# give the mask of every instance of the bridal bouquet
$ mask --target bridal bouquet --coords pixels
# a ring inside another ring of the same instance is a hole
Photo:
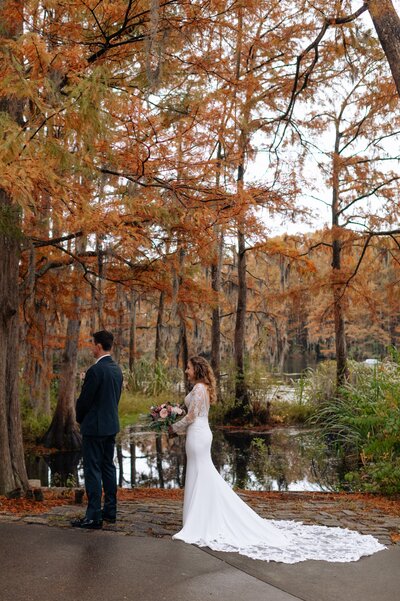
[[[151,418],[150,428],[159,432],[168,431],[168,426],[172,425],[175,421],[185,413],[183,409],[177,404],[172,404],[168,402],[157,406],[151,406],[149,414]]]

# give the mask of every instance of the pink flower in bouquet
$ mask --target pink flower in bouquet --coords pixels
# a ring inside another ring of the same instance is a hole
[[[168,402],[157,406],[152,405],[149,410],[149,415],[152,421],[150,425],[151,429],[152,429],[158,432],[167,432],[169,426],[175,422],[178,417],[186,412],[180,408],[179,405]]]

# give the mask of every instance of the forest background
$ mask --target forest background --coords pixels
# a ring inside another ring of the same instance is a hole
[[[116,333],[114,355],[126,371],[126,381],[134,381],[140,366],[151,364],[153,371],[184,367],[190,354],[206,353],[220,381],[221,373],[233,372],[234,388],[226,419],[234,424],[253,419],[247,369],[253,364],[281,369],[289,354],[309,352],[336,360],[336,386],[338,392],[350,379],[348,358],[385,357],[387,346],[397,347],[400,338],[399,263],[399,162],[400,20],[392,1],[242,0],[58,1],[0,0],[1,45],[0,110],[1,146],[0,195],[0,493],[27,488],[20,410],[50,420],[45,442],[50,447],[73,448],[79,445],[74,406],[80,372],[90,364],[89,333],[106,327]],[[284,224],[312,224],[319,205],[329,208],[330,222],[307,233],[271,235],[278,219]]]

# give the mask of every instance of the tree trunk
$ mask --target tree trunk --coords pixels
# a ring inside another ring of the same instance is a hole
[[[155,361],[157,362],[162,359],[163,351],[163,324],[165,301],[165,292],[163,289],[160,293],[157,317],[156,331],[155,352]]]
[[[136,342],[136,326],[137,308],[137,304],[138,298],[137,293],[133,290],[131,302],[129,300],[130,322],[129,349],[129,372],[132,373],[134,369],[137,351]]]
[[[52,319],[48,313],[48,308],[44,306],[44,301],[40,302],[37,298],[29,308],[29,317],[30,323],[23,330],[22,335],[24,344],[22,352],[24,359],[24,369],[23,376],[26,389],[29,395],[28,402],[34,414],[50,416],[51,412],[50,403],[50,386],[52,375],[52,350],[48,343],[48,337],[47,332],[55,326]]]
[[[91,335],[95,332],[97,331],[96,321],[97,317],[97,302],[96,297],[95,280],[96,279],[91,277],[91,281],[94,280],[91,287],[91,300],[90,323],[90,333]]]
[[[394,6],[391,0],[366,0],[369,12],[379,39],[388,61],[395,83],[399,95],[400,97],[400,19]]]
[[[221,330],[220,305],[219,300],[212,310],[211,345],[211,364],[216,378],[218,391],[220,387],[220,352]],[[223,247],[224,241],[222,232],[217,230],[216,252],[215,263],[213,263],[211,268],[212,290],[218,295],[220,294],[221,286],[221,277],[222,265]]]
[[[347,377],[347,355],[345,325],[343,307],[343,295],[344,291],[341,282],[341,255],[342,245],[341,241],[338,237],[339,219],[339,147],[340,141],[339,124],[337,124],[336,131],[335,150],[333,160],[333,179],[332,202],[332,223],[333,229],[332,252],[332,276],[333,298],[335,333],[335,342],[337,369],[337,390],[345,383]]]
[[[24,324],[21,330],[22,352],[24,359],[24,372],[23,376],[25,385],[29,392],[29,403],[35,415],[51,416],[50,399],[50,385],[52,374],[52,362],[53,356],[48,333],[55,331],[55,311],[51,312],[52,304],[49,297],[38,291],[36,273],[36,267],[45,257],[31,244],[28,270],[20,289],[21,300],[20,301],[24,308]],[[44,240],[51,237],[51,227],[50,223],[52,211],[50,194],[46,192],[41,192],[41,206],[37,216],[35,228],[36,235]],[[47,133],[48,138],[54,137],[54,133],[49,126]]]
[[[177,348],[178,350],[178,356],[181,360],[181,364],[183,372],[185,390],[187,394],[190,389],[190,384],[185,372],[189,357],[189,353],[187,336],[185,303],[179,300],[179,296],[183,281],[184,271],[185,250],[182,247],[179,252],[179,271],[177,295],[177,313],[179,321],[179,335]]]
[[[288,330],[289,322],[287,305],[284,306],[279,317],[275,321],[277,352],[276,365],[279,371],[283,373],[283,368],[289,349],[289,335]],[[284,296],[287,290],[289,284],[290,268],[290,264],[285,257],[280,257],[279,261],[280,281],[280,286],[281,294]]]
[[[246,275],[247,265],[244,231],[239,220],[237,237],[238,243],[238,293],[234,340],[234,352],[236,372],[235,397],[235,406],[225,415],[225,422],[231,421],[243,423],[248,422],[251,416],[250,397],[245,379],[244,364],[245,342],[245,328],[247,305],[247,279]],[[239,202],[243,202],[245,163],[249,142],[249,121],[251,108],[251,92],[249,87],[246,93],[246,99],[241,110],[241,128],[239,132],[238,145],[239,159],[237,173],[237,193]],[[243,17],[243,5],[240,1],[237,6],[237,15],[238,23],[237,27],[236,62],[236,79],[239,84],[241,76],[242,49],[243,37],[245,33]],[[241,209],[246,213],[246,205]]]
[[[184,374],[185,390],[187,394],[190,390],[190,386],[185,372],[186,368],[189,358],[186,323],[184,313],[182,308],[180,312],[180,343],[181,357],[182,367]]]
[[[28,486],[24,455],[18,391],[19,356],[19,304],[18,289],[20,246],[21,236],[19,211],[5,190],[0,189],[0,351],[0,494],[6,494],[17,489],[25,490]],[[6,16],[7,2],[0,0],[0,20],[3,38],[16,39],[22,32],[22,12],[23,6],[21,1],[20,18],[11,22]],[[0,101],[0,112],[5,112],[18,123],[22,125],[22,102],[18,99],[3,97]]]
[[[117,321],[115,329],[114,336],[113,352],[114,360],[119,364],[121,361],[121,356],[123,348],[123,328],[124,306],[124,293],[121,285],[117,283],[116,288],[116,303]]]
[[[272,323],[274,324],[275,332],[276,348],[273,357],[273,365],[277,368],[279,372],[283,372],[283,368],[285,360],[288,354],[289,349],[289,345],[287,327],[287,320],[283,321],[273,318],[272,319]]]
[[[335,238],[333,241],[332,260],[333,276],[333,293],[334,313],[335,335],[335,342],[337,369],[337,387],[338,389],[347,381],[347,351],[344,316],[343,305],[343,286],[337,281],[340,277],[341,261],[341,241]]]
[[[212,289],[216,294],[218,301],[212,312],[211,343],[211,363],[216,379],[218,395],[220,395],[220,354],[221,332],[220,303],[219,298],[221,287],[221,278],[223,257],[224,239],[222,228],[216,225],[214,228],[215,238],[215,248],[214,259],[211,268],[211,281]],[[221,141],[219,140],[217,150],[216,183],[217,188],[220,186],[221,171],[222,158],[223,154]]]
[[[96,235],[96,250],[98,262],[98,268],[97,291],[97,320],[99,329],[105,329],[106,327],[104,321],[104,291],[103,278],[105,275],[105,269],[103,257],[103,237],[100,235]]]
[[[239,230],[238,235],[238,294],[234,341],[235,349],[235,361],[238,373],[239,374],[244,374],[244,362],[245,324],[247,300],[246,269],[245,239],[243,233]]]
[[[245,330],[247,306],[247,263],[245,241],[245,236],[239,225],[237,236],[238,246],[237,257],[238,291],[234,341],[234,352],[236,376],[235,393],[235,405],[225,416],[225,422],[239,422],[243,423],[248,422],[251,416],[250,399],[248,388],[245,378],[244,364],[245,346]],[[244,160],[247,143],[247,138],[246,134],[242,129],[240,137],[240,147],[242,162],[238,167],[238,194],[242,194],[244,183]]]
[[[234,340],[235,348],[236,380],[236,400],[238,401],[242,411],[248,408],[249,400],[247,386],[245,381],[244,364],[245,342],[245,331],[247,300],[247,278],[246,270],[247,264],[245,248],[245,238],[243,232],[239,230],[238,235],[238,293],[237,308]]]
[[[28,485],[24,457],[18,390],[19,356],[18,342],[19,338],[19,318],[18,277],[20,250],[19,213],[4,190],[0,190],[0,338],[1,342],[0,349],[0,494],[6,494],[18,488],[25,490]]]
[[[245,329],[247,302],[247,287],[246,268],[247,264],[245,246],[245,238],[243,232],[238,230],[238,292],[236,318],[234,340],[234,354],[236,374],[235,395],[235,404],[230,411],[227,412],[224,419],[226,423],[231,422],[244,423],[249,420],[250,414],[250,399],[247,385],[245,379],[244,364],[245,342]]]
[[[76,421],[75,408],[76,381],[78,357],[78,346],[81,320],[76,317],[68,320],[66,339],[62,362],[62,369],[61,373],[57,406],[52,422],[47,432],[43,438],[43,443],[45,447],[67,450],[76,450],[81,448],[81,436]],[[77,309],[79,309],[79,301],[77,301]]]
[[[25,378],[27,380],[27,388],[29,392],[29,403],[35,415],[43,415],[50,416],[51,412],[50,403],[51,357],[51,351],[47,348],[43,348],[41,352],[41,356],[40,360],[36,357],[27,356],[26,361],[27,368]],[[29,354],[29,346],[27,351]]]

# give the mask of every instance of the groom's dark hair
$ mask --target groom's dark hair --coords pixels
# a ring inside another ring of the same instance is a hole
[[[95,344],[99,344],[102,346],[103,350],[108,351],[112,349],[113,343],[114,338],[112,333],[106,330],[102,330],[92,334],[93,339],[95,343]]]

